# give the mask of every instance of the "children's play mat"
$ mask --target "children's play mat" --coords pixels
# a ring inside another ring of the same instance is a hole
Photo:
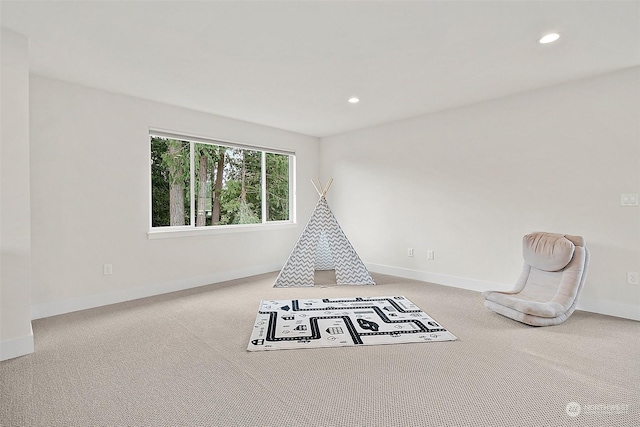
[[[458,339],[454,335],[405,297],[401,296],[389,297],[365,297],[328,299],[262,300],[249,342],[248,351],[291,349],[408,343],[422,343],[438,341],[452,341]]]

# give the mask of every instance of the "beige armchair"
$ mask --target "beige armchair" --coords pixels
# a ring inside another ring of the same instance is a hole
[[[561,324],[572,314],[575,309],[579,295],[584,284],[589,258],[589,253],[582,237],[551,233],[535,232],[523,237],[523,249],[524,265],[519,279],[513,290],[507,292],[493,291],[484,291],[485,306],[497,313],[529,325],[538,326],[547,326]]]

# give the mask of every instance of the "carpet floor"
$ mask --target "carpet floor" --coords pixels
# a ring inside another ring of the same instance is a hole
[[[8,427],[29,426],[260,426],[374,427],[411,426],[639,426],[640,418],[640,322],[577,311],[564,324],[540,329],[521,324],[486,310],[480,293],[377,274],[372,275],[378,286],[334,286],[329,276],[319,276],[313,288],[273,288],[274,273],[33,321],[36,353],[0,363],[0,425]],[[429,344],[409,344],[255,352],[246,351],[259,303],[262,299],[326,298],[404,295],[456,334],[458,341]]]

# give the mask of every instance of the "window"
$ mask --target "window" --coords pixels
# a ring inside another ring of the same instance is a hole
[[[294,154],[289,152],[252,147],[231,143],[177,135],[162,131],[150,131],[151,157],[151,227],[214,227],[243,224],[261,224],[278,221],[290,222],[292,218],[292,190]]]

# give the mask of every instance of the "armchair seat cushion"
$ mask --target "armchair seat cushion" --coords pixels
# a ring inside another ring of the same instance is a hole
[[[484,296],[487,301],[491,301],[502,306],[509,307],[519,312],[530,315],[548,318],[554,318],[565,312],[566,310],[562,305],[554,301],[542,302],[532,300],[519,297],[518,294],[512,295],[499,292],[487,292],[485,296]]]
[[[572,313],[571,312],[567,312],[555,317],[542,317],[524,313],[514,309],[494,303],[490,301],[485,301],[485,307],[501,315],[525,324],[532,326],[537,326],[537,327],[557,325],[564,322]]]

